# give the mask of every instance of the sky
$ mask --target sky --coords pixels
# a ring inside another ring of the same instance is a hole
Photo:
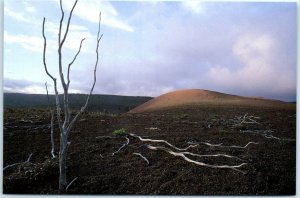
[[[73,14],[68,36],[63,48],[63,62],[64,72],[78,50],[82,38],[86,38],[83,44],[81,51],[71,69],[70,75],[71,81],[69,93],[88,93],[93,83],[93,71],[96,59],[96,39],[98,28],[99,13],[101,10],[101,32],[103,36],[99,46],[100,58],[97,73],[97,80],[94,93],[137,96],[150,96],[155,97],[168,92],[180,89],[203,89],[238,95],[256,97],[262,97],[287,101],[296,101],[297,43],[297,3],[289,2],[206,2],[192,0],[188,1],[115,1],[79,0]],[[44,1],[39,0],[31,1],[5,0],[4,8],[4,92],[33,93],[46,94],[44,82],[48,83],[49,92],[54,93],[52,80],[46,75],[43,65],[43,48],[42,23],[45,16],[45,32],[47,39],[46,61],[51,74],[59,79],[58,71],[57,36],[61,14],[58,0]],[[73,4],[73,0],[64,0],[63,5],[66,19]],[[63,89],[59,88],[60,94]]]

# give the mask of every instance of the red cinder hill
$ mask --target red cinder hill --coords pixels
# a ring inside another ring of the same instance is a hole
[[[175,108],[180,108],[196,106],[195,107],[206,105],[208,106],[211,105],[218,105],[255,106],[260,107],[283,108],[295,108],[295,104],[280,101],[261,98],[247,97],[233,95],[206,90],[198,89],[188,89],[186,90],[180,90],[172,92],[167,93],[157,97],[139,106],[129,112],[130,113],[141,113],[172,109]]]

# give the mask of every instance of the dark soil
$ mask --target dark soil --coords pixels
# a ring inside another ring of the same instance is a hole
[[[70,134],[70,140],[71,144],[68,155],[68,181],[78,178],[65,193],[71,194],[134,195],[275,195],[294,195],[296,191],[296,110],[291,110],[263,108],[207,106],[205,107],[189,108],[141,114],[106,115],[98,113],[86,113],[81,116]],[[45,109],[29,109],[25,111],[16,109],[4,109],[4,166],[26,161],[28,156],[33,153],[29,163],[25,163],[8,168],[3,173],[3,194],[58,194],[58,180],[59,172],[57,159],[52,159],[50,152],[51,148],[49,124],[50,120],[49,112]],[[125,128],[126,132],[153,139],[163,139],[180,148],[188,147],[188,142],[204,142],[215,144],[244,146],[250,141],[260,143],[250,145],[246,148],[210,147],[202,144],[187,151],[199,154],[224,154],[236,156],[243,160],[220,157],[207,157],[199,158],[188,156],[192,159],[215,165],[237,165],[243,163],[248,163],[238,169],[244,173],[229,169],[219,169],[200,166],[190,163],[179,157],[173,156],[164,151],[149,150],[145,144],[150,144],[154,146],[168,146],[161,143],[142,142],[137,138],[129,136],[130,143],[113,156],[112,155],[127,139],[123,136],[111,138],[102,136],[112,136],[113,130]],[[236,117],[246,115],[258,117],[254,119],[260,124],[244,123],[239,125],[235,123]],[[281,139],[267,138],[259,131],[269,130],[270,135]],[[132,153],[140,153],[150,161],[149,165],[139,156]],[[59,145],[59,134],[56,128],[56,152]],[[248,133],[254,130],[258,133]]]

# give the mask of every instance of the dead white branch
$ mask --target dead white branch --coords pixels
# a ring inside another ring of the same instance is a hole
[[[269,130],[240,130],[241,132],[246,133],[250,133],[262,135],[264,137],[270,139],[275,139],[280,140],[281,138],[276,137],[271,134],[272,132],[273,134],[273,131],[268,129]]]
[[[26,161],[22,162],[15,163],[10,165],[5,166],[3,169],[3,171],[4,171],[9,168],[17,165],[22,164],[29,163],[32,155],[32,153],[31,153]]]
[[[254,144],[260,144],[256,142],[249,142],[244,146],[238,146],[234,145],[230,146],[223,146],[222,143],[218,144],[212,144],[205,142],[198,142],[200,143],[194,142],[188,142],[188,143],[193,145],[204,144],[211,147],[215,147],[230,148],[241,148],[243,149],[248,147],[249,145]]]
[[[66,190],[67,191],[70,186],[76,181],[78,177],[75,178],[67,185]]]
[[[205,155],[201,155],[189,152],[180,152],[186,155],[189,155],[199,157],[223,157],[237,159],[243,161],[242,159],[238,157],[225,154],[217,154]]]
[[[272,135],[264,135],[265,138],[271,139],[275,139],[280,140],[281,138],[276,137]]]
[[[150,127],[148,128],[144,128],[147,130],[161,130],[157,127]]]
[[[54,113],[51,107],[50,106],[49,94],[48,93],[47,83],[45,83],[46,90],[47,94],[48,106],[51,116],[51,127],[50,125],[51,133],[51,152],[52,158],[56,158],[55,153],[54,135],[54,125],[53,127],[54,121]]]
[[[146,161],[149,166],[149,160],[140,153],[133,153],[133,155],[135,155],[139,156]]]
[[[244,124],[261,124],[256,120],[259,119],[260,119],[260,117],[252,116],[248,116],[247,112],[246,114],[243,115],[245,116],[239,116],[234,118],[236,119],[230,119],[233,123],[233,127],[240,126],[242,126]]]
[[[113,156],[117,153],[123,148],[127,145],[128,145],[130,140],[129,139],[126,135],[125,137],[127,141],[125,142],[127,143],[122,144],[122,146],[116,151],[112,153],[112,157]]]
[[[208,164],[198,161],[193,160],[187,157],[186,157],[184,152],[177,152],[171,151],[171,150],[164,147],[157,147],[149,145],[147,145],[147,149],[148,148],[152,150],[162,150],[174,156],[182,157],[185,161],[196,164],[197,165],[212,168],[227,169],[231,169],[242,173],[246,173],[245,172],[238,169],[239,168],[245,165],[247,164],[245,163],[244,163],[237,165],[233,166],[225,165],[214,165]]]
[[[189,145],[188,147],[184,148],[179,148],[175,146],[164,140],[157,140],[149,139],[145,139],[137,135],[130,133],[129,135],[133,137],[135,137],[144,142],[148,142],[161,143],[167,144],[169,146],[179,151],[185,151],[189,149],[190,148],[192,148],[197,146],[199,145]]]

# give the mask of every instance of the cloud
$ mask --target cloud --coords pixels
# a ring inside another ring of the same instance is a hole
[[[25,6],[25,10],[29,13],[33,13],[37,11],[36,10],[35,7],[31,6],[27,6],[26,8]]]
[[[32,20],[29,20],[31,19],[25,16],[24,17],[24,13],[17,12],[10,9],[9,7],[5,6],[4,9],[4,13],[5,17],[10,17],[18,21],[29,23],[32,23]]]
[[[71,60],[78,49],[80,41],[83,37],[87,38],[83,45],[82,52],[91,52],[95,54],[95,36],[93,30],[97,27],[99,11],[102,11],[102,23],[104,27],[105,34],[100,46],[100,58],[95,93],[157,96],[166,92],[178,89],[195,88],[208,89],[240,95],[259,96],[274,98],[284,98],[292,101],[296,94],[296,44],[295,8],[291,9],[288,4],[268,3],[264,4],[256,3],[201,3],[197,1],[169,2],[160,2],[154,5],[148,2],[113,2],[90,0],[88,1],[79,1],[75,9],[65,47],[72,50],[64,50],[64,61]],[[93,70],[95,55],[78,57],[78,64],[82,67],[73,66],[71,73],[71,89],[76,92],[88,93],[92,84]],[[42,49],[42,42],[33,38],[37,31],[41,40],[40,26],[39,29],[28,34],[24,32],[13,33],[13,31],[5,32],[6,44],[18,44],[22,47],[37,51],[38,48]],[[46,23],[46,33],[49,40],[49,51],[56,51],[59,14],[59,4],[54,4],[56,16],[48,15]],[[72,6],[74,1],[63,1],[66,17]],[[54,62],[48,66],[56,66],[56,59],[51,56],[46,60]],[[28,16],[23,14],[15,17],[24,21],[24,16]],[[86,22],[85,26],[77,25]],[[115,31],[116,28],[123,31]]]
[[[16,79],[4,78],[4,92],[13,93],[23,93],[32,94],[41,93],[45,93],[45,85],[42,83],[25,80]]]
[[[31,51],[36,52],[42,52],[43,46],[43,39],[40,37],[26,35],[20,34],[13,35],[5,31],[4,32],[4,42],[8,44],[16,44],[20,45],[24,48]]]
[[[209,70],[208,79],[217,87],[231,89],[249,96],[253,95],[258,96],[257,93],[262,95],[266,94],[278,97],[283,94],[287,94],[291,95],[296,92],[296,81],[294,71],[296,69],[285,64],[282,64],[280,46],[275,37],[270,33],[255,32],[257,33],[246,33],[239,36],[236,40],[232,48],[233,57],[236,57],[239,62],[239,67],[234,69],[229,66],[219,65],[213,67]]]
[[[101,10],[102,19],[101,22],[104,26],[105,25],[125,31],[129,32],[133,32],[135,30],[132,26],[125,22],[125,20],[121,18],[120,17],[116,9],[112,6],[110,2],[106,1],[91,0],[87,0],[82,2],[78,2],[74,11],[74,15],[76,15],[82,19],[89,21],[93,23],[98,23],[99,19],[99,14]],[[63,7],[70,11],[74,3],[73,1],[64,1],[63,3]]]
[[[203,14],[205,11],[204,3],[198,0],[184,0],[186,1],[182,1],[182,4],[183,8],[188,9],[186,10],[190,11],[195,14]]]
[[[94,36],[86,28],[82,26],[70,25],[70,29],[65,43],[64,48],[74,51],[78,51],[80,44],[81,39],[86,38],[86,39],[82,46],[81,53],[94,53],[94,47],[95,43]],[[7,44],[14,44],[19,45],[25,49],[34,52],[38,53],[42,53],[44,45],[44,40],[42,36],[32,36],[24,34],[11,34],[4,30],[4,42]],[[57,49],[57,36],[58,28],[54,27],[53,23],[46,23],[45,28],[47,32],[49,32],[53,35],[46,34],[47,42],[47,53],[56,53]]]

